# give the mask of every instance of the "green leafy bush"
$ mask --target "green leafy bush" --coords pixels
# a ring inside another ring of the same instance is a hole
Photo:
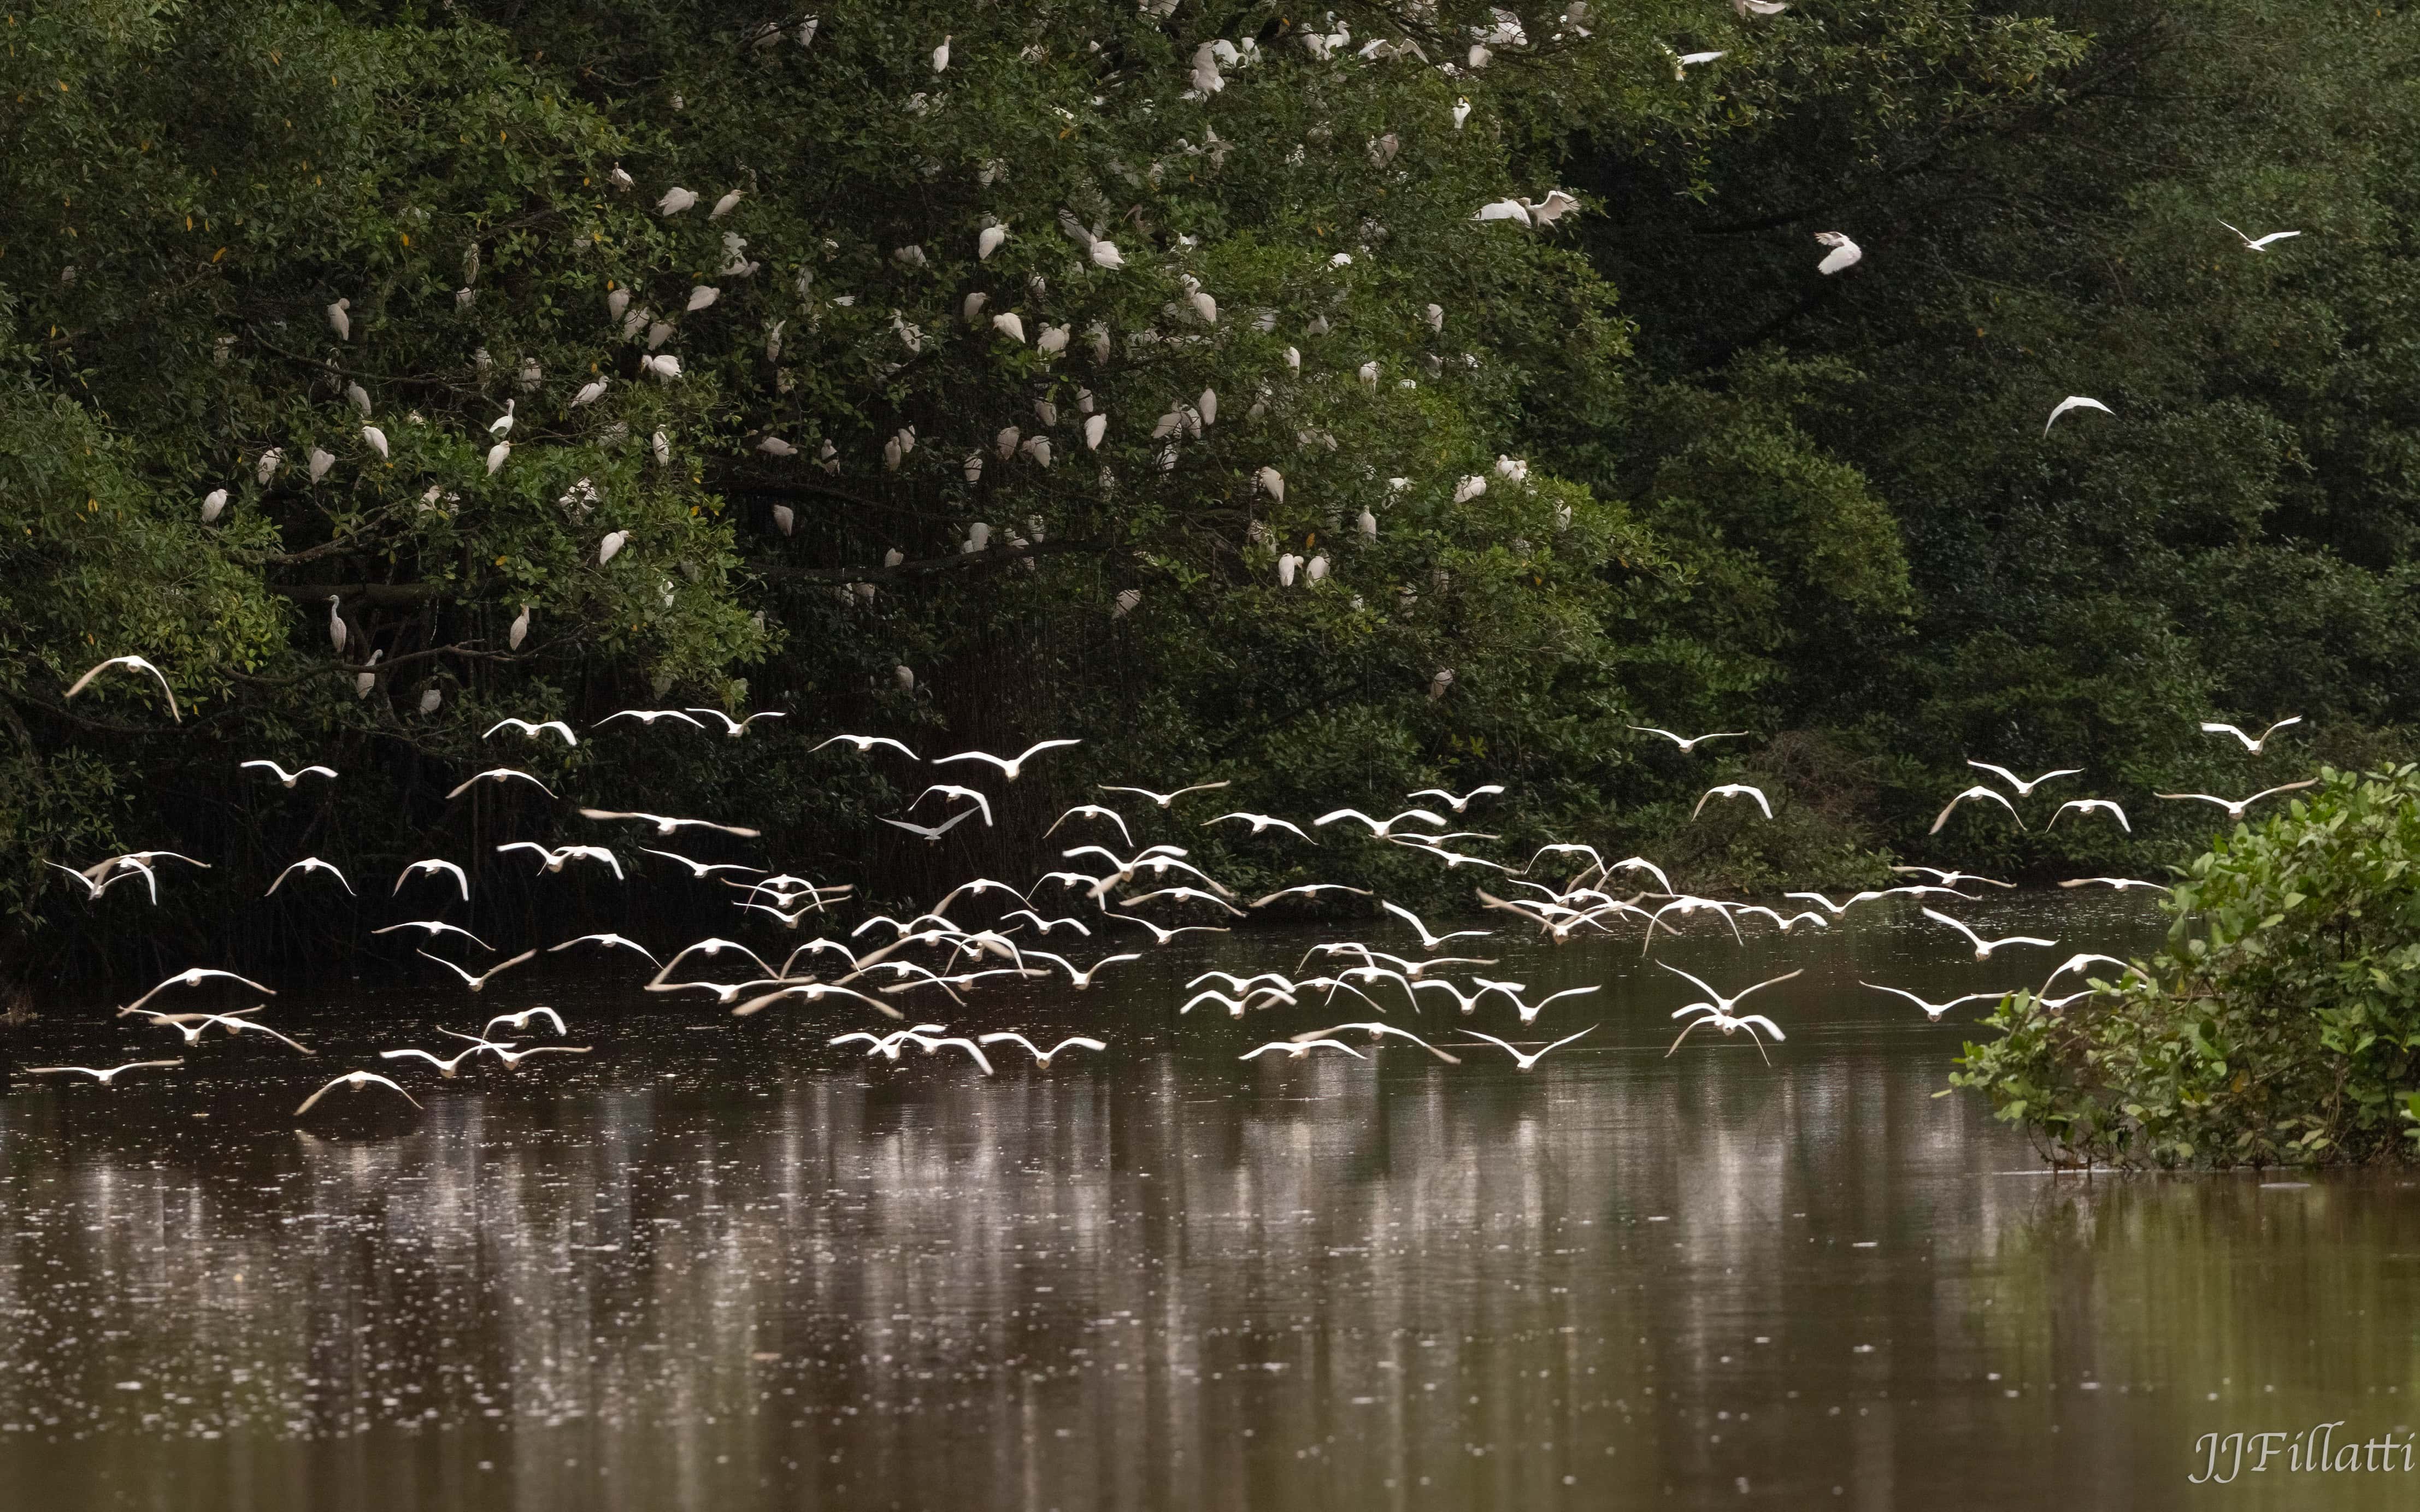
[[[2092,995],[2058,1008],[2034,993],[2012,994],[1984,1024],[2003,1032],[1996,1041],[1966,1044],[1952,1084],[1985,1090],[2002,1119],[2025,1125],[2055,1161],[2126,1164],[2294,1164],[2366,1160],[2389,1153],[2419,1129],[2420,934],[2420,764],[2365,774],[2325,770],[2319,789],[2257,825],[2242,825],[2192,864],[2165,906],[2175,915],[2167,950],[2119,983],[2094,980]]]

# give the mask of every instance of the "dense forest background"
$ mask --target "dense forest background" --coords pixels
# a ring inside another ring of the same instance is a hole
[[[49,981],[151,946],[349,950],[402,861],[438,854],[473,867],[485,917],[577,908],[592,919],[697,905],[682,869],[631,853],[632,886],[527,874],[497,842],[575,836],[534,790],[455,784],[486,766],[528,766],[566,798],[758,825],[757,858],[887,898],[1043,870],[1048,822],[1097,783],[1231,780],[1227,806],[1293,815],[1497,781],[1495,855],[1559,838],[1646,853],[1699,887],[1859,882],[1905,858],[2038,877],[2161,866],[2208,839],[2211,810],[2149,801],[2153,789],[2232,792],[2410,750],[2420,662],[2413,532],[2420,529],[2420,23],[2410,8],[2205,0],[1802,0],[1773,15],[1714,0],[1285,8],[1189,0],[438,3],[87,0],[14,8],[0,31],[0,980]],[[1376,881],[1403,897],[1467,897],[1468,876],[1395,848],[1206,831],[1141,808],[1138,839],[1173,834],[1234,882]],[[897,736],[925,754],[1078,736],[938,845],[879,824],[940,773],[817,743],[840,730]],[[2078,768],[2134,821],[2015,825],[1973,804],[1927,834],[1968,759]],[[93,902],[54,869],[140,846],[213,863]],[[747,734],[595,721],[628,705],[783,711]],[[362,901],[260,896],[280,868],[310,853],[346,866]],[[164,669],[183,717],[134,675],[64,691],[94,661],[132,652]],[[2257,762],[2195,721],[2306,719]],[[1533,228],[1473,212],[1559,186],[1580,208]],[[581,745],[481,733],[505,715],[571,720]],[[1776,811],[1690,808],[1721,780],[1761,783]],[[290,791],[235,765],[256,756],[338,768]],[[1629,725],[1754,732],[1687,755]],[[1821,275],[1820,231],[1855,239],[1860,264]],[[2254,253],[2221,224],[2303,236]],[[2070,393],[2114,410],[2042,421]]]

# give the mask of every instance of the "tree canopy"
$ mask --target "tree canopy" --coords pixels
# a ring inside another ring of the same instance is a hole
[[[1503,780],[1506,842],[1575,837],[1642,846],[1733,883],[1861,876],[1891,848],[2031,869],[2166,856],[2198,821],[1922,833],[1965,758],[2082,765],[2131,804],[2156,782],[2233,780],[2252,766],[2192,730],[2199,715],[2307,712],[2340,760],[2395,746],[2410,716],[2412,475],[2412,23],[2405,12],[2283,18],[2246,0],[2024,7],[1807,1],[1767,17],[1705,0],[1557,6],[1102,4],[322,4],[110,0],[19,8],[5,23],[0,215],[0,884],[11,971],[65,940],[84,903],[45,863],[153,843],[240,856],[177,918],[216,930],[304,842],[390,866],[440,843],[520,835],[515,799],[444,802],[500,717],[572,717],[583,743],[513,751],[582,795],[748,815],[785,856],[880,889],[914,890],[935,852],[874,822],[915,795],[827,735],[842,728],[997,750],[1063,733],[1086,742],[952,859],[1031,858],[1059,800],[1093,782],[1228,779],[1236,807],[1285,811]],[[746,738],[584,731],[630,703],[784,711]],[[328,761],[347,781],[278,809],[232,769],[244,757]],[[1462,885],[1380,844],[1321,858],[1322,876],[1433,889]],[[1777,819],[1685,818],[1707,782],[1767,780]],[[1754,729],[1766,740],[1686,762],[1631,724]],[[165,671],[184,717],[133,676],[64,691],[93,662],[132,652]],[[1239,877],[1295,880],[1287,851],[1195,836]],[[1854,236],[1861,264],[1818,274],[1817,230]],[[2252,254],[2214,222],[2306,234]],[[2039,426],[2068,392],[2116,409]]]

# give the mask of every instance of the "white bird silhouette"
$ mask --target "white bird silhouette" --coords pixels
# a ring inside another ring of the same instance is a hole
[[[651,727],[658,719],[674,719],[702,730],[706,727],[701,722],[685,713],[675,710],[657,710],[625,709],[610,714],[597,723],[595,729],[620,717],[633,717]]]
[[[1296,1043],[1326,1040],[1333,1042],[1332,1037],[1341,1033],[1355,1031],[1368,1032],[1374,1043],[1388,1038],[1400,1039],[1427,1052],[1447,1064],[1462,1064],[1461,1058],[1433,1044],[1407,1030],[1382,1021],[1364,1021],[1338,1025],[1304,1032],[1290,1038]]]
[[[1112,964],[1140,960],[1141,956],[1136,953],[1121,953],[1103,957],[1089,967],[1079,969],[1064,957],[1052,952],[1036,949],[1023,951],[1024,956],[1054,962],[1068,973],[1071,987],[1077,990],[1090,989],[1098,971]]]
[[[936,826],[928,826],[903,820],[883,818],[881,822],[910,832],[923,839],[929,843],[936,842],[951,829],[978,812],[977,809],[968,809],[961,811]]]
[[[2014,889],[2018,885],[1960,871],[1947,871],[1917,865],[1894,865],[1890,869],[1894,873],[1926,875],[1945,888],[1954,888],[1967,881],[1978,882],[2006,889]]]
[[[818,1002],[829,996],[851,998],[868,1005],[893,1020],[904,1017],[896,1008],[843,985],[829,983],[799,983],[782,987],[735,1007],[733,1016],[750,1016],[784,998],[799,997],[810,1002]]]
[[[846,742],[860,754],[866,754],[876,746],[885,746],[894,748],[912,762],[920,760],[912,750],[898,740],[889,737],[845,734],[837,734],[812,748],[812,751],[819,751],[831,744]]]
[[[1830,249],[1818,264],[1818,273],[1825,275],[1835,274],[1857,264],[1862,258],[1862,249],[1844,234],[1833,231],[1816,233],[1814,239],[1822,245]]]
[[[1213,791],[1223,789],[1233,785],[1231,779],[1195,784],[1181,788],[1164,795],[1140,787],[1102,785],[1099,790],[1104,792],[1134,794],[1148,798],[1161,810],[1169,810],[1175,799],[1195,792]]]
[[[703,880],[721,871],[726,870],[745,874],[762,870],[736,863],[705,863],[684,856],[649,847],[640,846],[641,853],[656,856],[680,863],[688,869],[692,880]]]
[[[751,725],[758,719],[787,717],[782,711],[760,711],[737,721],[719,710],[691,707],[687,712],[696,715],[707,715],[722,722],[726,735],[732,738],[738,738],[747,734]]]
[[[2063,880],[2058,885],[2061,888],[2071,889],[2093,886],[2105,886],[2121,892],[2129,889],[2137,888],[2165,892],[2173,890],[2168,886],[2145,880],[2118,877],[2097,876]]]
[[[317,1052],[259,1022],[243,1016],[260,1011],[259,1004],[252,1008],[231,1011],[225,1013],[144,1014],[146,1021],[155,1026],[172,1027],[179,1032],[188,1045],[196,1044],[209,1027],[224,1027],[231,1037],[246,1031],[262,1033],[287,1044],[304,1056],[314,1056]]]
[[[1962,802],[1970,798],[1995,802],[2008,810],[2022,831],[2024,827],[2012,803],[1995,789],[1977,784],[1963,791],[1952,798],[1938,814],[1928,833],[1938,833],[1945,825],[1951,812]]]
[[[1930,1021],[1939,1022],[1947,1011],[1967,1001],[1996,1000],[2008,995],[1998,992],[1971,993],[1936,1004],[1905,990],[1860,980],[1860,985],[1903,997],[1922,1010]]]
[[[2097,399],[2077,395],[2070,395],[2058,403],[2054,409],[2045,424],[2043,435],[2047,436],[2052,425],[2065,413],[2075,409],[2090,409],[2114,415],[2114,410]]]
[[[694,206],[700,197],[693,192],[680,186],[673,186],[657,202],[657,208],[660,215],[667,217],[684,212]]]
[[[987,828],[994,823],[987,796],[977,790],[955,784],[937,783],[929,786],[907,806],[912,810],[924,797],[937,793],[948,799],[972,799],[984,819]]]
[[[296,1109],[293,1117],[300,1119],[329,1092],[340,1087],[348,1087],[356,1089],[374,1085],[385,1088],[402,1096],[417,1109],[422,1105],[397,1084],[387,1078],[369,1072],[358,1070],[334,1079],[316,1091]]]
[[[288,876],[298,870],[307,874],[321,871],[333,873],[349,894],[355,893],[338,867],[314,856],[299,860],[282,871],[263,896],[272,895]]]
[[[1063,1040],[1047,1051],[1039,1048],[1023,1034],[1013,1031],[1000,1031],[980,1035],[980,1043],[986,1045],[1004,1042],[1015,1042],[1032,1056],[1038,1067],[1047,1069],[1055,1056],[1072,1047],[1094,1051],[1106,1050],[1107,1042],[1091,1037],[1070,1036]]]
[[[82,691],[101,671],[118,667],[149,672],[159,683],[169,702],[173,718],[180,721],[181,716],[166,679],[157,667],[140,656],[129,655],[107,659],[88,670],[67,689],[64,698],[72,698]]]
[[[1967,765],[1998,776],[2008,782],[2019,796],[2029,796],[2037,786],[2055,778],[2070,775],[2081,775],[2082,769],[2057,769],[2046,772],[2029,780],[2022,779],[2006,767],[1968,759]]]
[[[1337,891],[1361,897],[1373,896],[1370,890],[1339,884],[1317,883],[1295,886],[1275,891],[1250,903],[1248,906],[1258,909],[1280,899],[1293,896],[1315,897],[1324,891]]]
[[[174,1059],[134,1061],[109,1068],[94,1068],[72,1066],[27,1067],[24,1073],[31,1075],[56,1074],[82,1074],[89,1076],[104,1087],[110,1086],[118,1074],[136,1069],[180,1067],[184,1063],[180,1057]]]
[[[269,995],[276,995],[275,990],[231,972],[211,968],[195,967],[174,975],[164,980],[133,1002],[120,1009],[120,1015],[136,1012],[160,994],[173,986],[195,986],[207,980],[225,979]]]
[[[2298,237],[2303,234],[2299,229],[2270,233],[2255,239],[2221,219],[2218,224],[2238,236],[2247,249],[2257,253],[2265,251],[2270,244],[2285,239]]]
[[[341,341],[349,341],[349,314],[350,303],[349,298],[340,298],[324,308],[329,326]]]
[[[1425,789],[1407,795],[1408,801],[1426,796],[1436,796],[1457,813],[1465,812],[1468,804],[1481,796],[1502,794],[1507,789],[1501,784],[1484,784],[1458,796],[1440,788]]]
[[[313,764],[289,772],[274,761],[262,759],[246,761],[240,764],[240,769],[264,768],[272,773],[285,788],[293,789],[302,776],[320,775],[332,779],[339,774],[334,769],[324,765]]]
[[[1366,1056],[1342,1041],[1323,1037],[1314,1037],[1296,1041],[1281,1041],[1265,1043],[1239,1057],[1244,1061],[1272,1053],[1282,1054],[1293,1059],[1301,1059],[1313,1049],[1327,1048],[1341,1051],[1357,1059],[1367,1059]]]
[[[451,961],[416,949],[415,953],[445,966],[461,978],[468,990],[474,994],[481,992],[492,977],[530,960],[537,953],[535,949],[527,949],[515,956],[493,965],[486,971],[475,976]]]
[[[610,377],[600,377],[584,385],[578,391],[570,404],[571,409],[581,407],[599,400],[607,391],[610,383]]]
[[[2319,779],[2309,779],[2260,791],[2242,800],[2230,800],[2208,795],[2155,793],[2153,797],[2173,800],[2197,800],[2213,804],[2225,810],[2230,819],[2240,821],[2245,818],[2248,808],[2265,797],[2278,794],[2308,788],[2317,785]]]
[[[2122,829],[2131,834],[2131,825],[2121,806],[2112,800],[2095,798],[2069,800],[2055,811],[2045,829],[2055,825],[2059,816],[2071,810],[2085,814],[2104,810],[2118,820]]]
[[[1063,812],[1044,834],[1046,839],[1071,818],[1099,819],[1115,825],[1127,843],[1132,844],[1132,838],[1122,816],[1115,810],[1100,805],[1084,804],[1073,807]]]
[[[1702,795],[1691,815],[1693,821],[1700,813],[1708,801],[1716,796],[1730,797],[1751,797],[1768,820],[1772,818],[1772,810],[1764,794],[1756,786],[1740,783],[1715,785]]]
[[[1355,809],[1339,809],[1313,820],[1313,827],[1322,827],[1331,823],[1349,818],[1361,822],[1374,838],[1391,838],[1394,825],[1409,820],[1418,820],[1428,824],[1440,830],[1446,827],[1446,822],[1442,817],[1425,810],[1415,809],[1395,814],[1383,821],[1377,820]]]
[[[1764,1062],[1770,1064],[1759,1033],[1760,1028],[1778,1042],[1787,1039],[1782,1030],[1768,1017],[1759,1014],[1736,1015],[1712,1004],[1693,1004],[1675,1011],[1673,1018],[1692,1013],[1700,1015],[1687,1023],[1668,1051],[1667,1057],[1676,1053],[1681,1044],[1695,1028],[1712,1025],[1728,1037],[1745,1029]]]
[[[542,781],[534,776],[519,769],[498,767],[480,772],[468,779],[445,795],[447,801],[457,798],[479,782],[491,779],[496,780],[518,779],[535,785],[551,798],[559,796]]]
[[[536,842],[518,841],[499,845],[495,848],[499,854],[523,849],[534,851],[540,856],[543,871],[559,873],[570,860],[588,859],[606,864],[619,881],[626,878],[613,853],[602,846],[567,845],[551,849]]]
[[[1251,834],[1257,836],[1273,827],[1286,830],[1313,844],[1318,843],[1308,833],[1290,821],[1267,815],[1244,811],[1236,811],[1220,815],[1211,820],[1202,822],[1202,828],[1220,822],[1242,821],[1249,825]]]
[[[502,414],[489,424],[487,428],[490,434],[502,438],[508,437],[516,423],[517,399],[508,399]],[[489,471],[494,471],[491,465]]]
[[[431,858],[409,863],[398,874],[391,896],[398,895],[403,883],[416,872],[423,875],[434,875],[440,872],[451,873],[457,882],[463,901],[470,899],[467,876],[460,866],[449,860]]]
[[[442,933],[459,934],[482,949],[492,950],[492,946],[466,929],[442,921],[430,920],[411,920],[370,931],[373,935],[381,935],[408,929],[419,929],[426,932],[425,939],[432,939]]]
[[[515,717],[508,717],[499,721],[483,733],[483,739],[491,737],[498,731],[510,728],[533,739],[551,731],[560,735],[566,746],[574,747],[578,745],[577,736],[564,720],[551,720],[536,723]]]
[[[380,1059],[401,1059],[417,1058],[427,1060],[444,1079],[457,1079],[463,1064],[482,1052],[503,1047],[483,1039],[472,1038],[470,1042],[451,1057],[441,1057],[431,1051],[416,1048],[380,1051]]]
[[[1419,935],[1423,949],[1433,953],[1452,939],[1466,937],[1488,938],[1492,932],[1479,930],[1452,932],[1442,934],[1434,933],[1417,915],[1391,901],[1382,901],[1382,910],[1410,924]]]
[[[1156,945],[1165,946],[1177,936],[1187,933],[1230,933],[1230,928],[1223,926],[1180,926],[1172,928],[1164,928],[1151,921],[1135,916],[1109,911],[1105,906],[1104,911],[1109,918],[1139,925],[1151,933]]]
[[[1465,1032],[1484,1042],[1496,1045],[1507,1051],[1513,1058],[1519,1071],[1527,1072],[1549,1053],[1580,1039],[1592,1032],[1597,1026],[1592,1026],[1575,1034],[1546,1044],[1535,1052],[1526,1053],[1511,1042],[1480,1031],[1465,1029]]]
[[[1920,909],[1924,917],[1952,928],[1965,937],[1974,948],[1974,958],[1978,961],[1987,961],[1994,949],[2010,945],[2022,945],[2055,948],[2057,941],[2039,937],[2014,936],[1986,941],[1962,922],[1931,908]]]
[[[1044,750],[1081,744],[1078,739],[1061,738],[1038,742],[1013,759],[1004,759],[980,750],[972,750],[935,759],[933,764],[941,764],[955,762],[979,761],[1000,768],[1006,781],[1016,781],[1022,773],[1023,763]]]
[[[2297,716],[2276,721],[2268,727],[2257,739],[2232,724],[2211,721],[2201,722],[2199,728],[2204,733],[2231,734],[2241,742],[2248,753],[2257,756],[2262,754],[2269,737],[2279,730],[2303,722],[2303,717]]]
[[[581,807],[578,811],[584,817],[602,822],[628,820],[652,825],[659,836],[672,836],[684,827],[710,829],[743,838],[760,838],[762,832],[757,829],[688,818],[666,816],[642,811],[615,811]]]
[[[2113,956],[2098,953],[2079,953],[2071,957],[2045,979],[2041,991],[2046,992],[2051,984],[2071,972],[2080,972],[2092,964],[2102,964],[2120,967],[2119,980],[2128,975],[2140,977],[2147,981],[2151,980],[2147,972],[2135,964]]]
[[[551,1024],[553,1031],[560,1037],[567,1032],[560,1014],[552,1008],[540,1005],[515,1012],[500,1013],[490,1018],[479,1032],[483,1038],[500,1023],[518,1030],[526,1030],[530,1022],[535,1018],[542,1016]]]

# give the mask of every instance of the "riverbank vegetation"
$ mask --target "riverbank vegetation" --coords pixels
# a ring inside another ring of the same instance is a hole
[[[2279,10],[2246,0],[1826,3],[1745,18],[1714,0],[1540,5],[975,5],[969,0],[396,5],[112,0],[9,12],[0,113],[0,979],[92,965],[128,912],[164,950],[240,935],[304,954],[359,933],[260,894],[286,862],[315,850],[380,878],[414,856],[458,855],[504,907],[544,908],[491,848],[538,832],[529,795],[442,797],[480,766],[526,764],[568,797],[743,819],[788,868],[903,897],[944,874],[1030,872],[1049,818],[1094,782],[1227,779],[1233,807],[1295,814],[1500,781],[1505,850],[1553,838],[1646,851],[1702,886],[1866,881],[1894,856],[2043,875],[2153,867],[2201,842],[2207,810],[2149,802],[2153,788],[2231,791],[2308,753],[2359,766],[2408,748],[2420,434],[2414,17],[2405,8]],[[941,858],[878,821],[915,794],[823,736],[848,728],[948,749],[1084,740]],[[1972,806],[1927,834],[1967,759],[2075,767],[2133,816],[2022,830]],[[163,845],[213,860],[147,905],[123,888],[96,906],[46,864]],[[1321,877],[1466,898],[1465,878],[1381,845],[1321,852]],[[784,711],[739,741],[675,727],[584,733],[628,703]],[[1279,844],[1190,829],[1185,841],[1238,882],[1302,880]],[[2255,761],[2194,725],[2303,713],[2309,740]],[[184,717],[136,680],[63,693],[97,659],[133,651],[164,669]],[[334,765],[340,781],[289,792],[235,770],[248,757]],[[1580,207],[1533,228],[1473,212],[1561,185]],[[504,715],[571,719],[580,747],[482,740]],[[1707,784],[1761,782],[1776,813],[1690,810]],[[1631,725],[1755,732],[1686,758]],[[1812,232],[1858,240],[1864,261],[1827,278]],[[2252,254],[2217,222],[2304,235]],[[2116,411],[2040,423],[2071,392]]]
[[[2322,786],[2260,823],[2241,826],[2192,864],[2164,905],[2174,916],[2168,949],[2143,967],[2093,966],[2082,995],[2015,993],[1982,1023],[2000,1038],[1967,1046],[1952,1083],[1986,1092],[2003,1119],[2027,1128],[2055,1162],[2073,1165],[2319,1164],[2372,1159],[2420,1143],[2420,765],[2366,774],[2328,771]]]

